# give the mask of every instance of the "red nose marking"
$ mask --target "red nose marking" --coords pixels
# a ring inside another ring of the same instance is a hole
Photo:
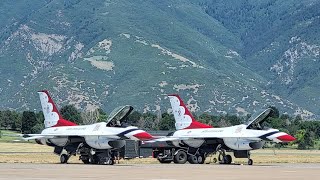
[[[283,135],[276,138],[280,140],[283,142],[290,142],[295,140],[297,139],[292,136],[287,134],[288,135]]]
[[[153,139],[153,136],[146,132],[140,132],[142,133],[138,133],[134,135],[133,136],[141,140],[148,140]]]

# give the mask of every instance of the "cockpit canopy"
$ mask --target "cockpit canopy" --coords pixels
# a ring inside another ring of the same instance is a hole
[[[260,110],[256,112],[249,118],[247,124],[246,122],[247,128],[248,129],[256,129],[260,130],[262,129],[261,125],[266,119],[267,121],[267,118],[271,116],[273,110],[271,108],[267,108],[267,109]]]
[[[118,126],[118,127],[122,126],[122,121],[127,118],[130,113],[132,112],[133,108],[133,107],[129,105],[124,105],[126,106],[120,106],[116,108],[111,112],[107,121],[106,120],[107,126],[113,127]]]

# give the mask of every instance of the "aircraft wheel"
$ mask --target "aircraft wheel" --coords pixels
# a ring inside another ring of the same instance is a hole
[[[88,160],[89,163],[92,164],[97,164],[98,162],[98,160],[97,162],[94,156],[90,156]]]
[[[173,162],[176,164],[180,164],[174,159],[176,158],[173,158]]]
[[[252,165],[253,164],[253,160],[252,159],[248,159],[248,165]]]
[[[203,155],[198,155],[197,158],[197,163],[200,164],[204,164],[205,160],[205,156]]]
[[[213,158],[213,163],[217,163],[218,162],[217,158]]]
[[[198,161],[196,156],[194,155],[190,155],[188,158],[188,162],[191,164],[198,164]]]
[[[60,163],[64,164],[67,163],[67,162],[69,158],[67,154],[61,154],[60,159]]]
[[[82,162],[85,164],[89,164],[89,162],[90,164],[89,159],[86,159],[84,160],[83,158]]]
[[[178,164],[185,164],[188,158],[187,153],[184,151],[180,150],[174,157],[174,162]]]
[[[231,164],[232,160],[232,159],[231,155],[227,155],[223,157],[224,159],[224,164]]]
[[[223,158],[223,157],[220,153],[218,156],[218,161],[221,162]]]
[[[114,160],[111,158],[108,162],[109,165],[114,165]]]

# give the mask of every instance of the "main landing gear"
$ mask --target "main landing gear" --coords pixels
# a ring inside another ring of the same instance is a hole
[[[62,164],[66,164],[72,155],[76,156],[78,154],[80,155],[79,158],[84,164],[96,164],[113,165],[115,161],[114,158],[115,154],[113,153],[117,152],[109,149],[99,150],[97,150],[92,148],[82,143],[77,146],[69,147],[63,147],[65,148],[60,147],[56,147],[55,149],[55,153],[59,155],[60,153],[60,163]]]
[[[113,165],[115,161],[114,158],[114,152],[110,150],[97,150],[87,147],[83,147],[79,149],[77,154],[80,154],[79,159],[80,160],[82,160],[84,164],[98,164],[109,165]]]

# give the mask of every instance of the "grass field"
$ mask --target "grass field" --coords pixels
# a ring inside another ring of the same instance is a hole
[[[59,163],[59,157],[53,153],[53,148],[48,146],[31,143],[6,143],[0,142],[0,163]],[[254,163],[320,163],[320,150],[302,150],[280,149],[260,149],[262,150],[251,151],[251,157],[254,161]],[[123,164],[142,164],[140,163],[151,164],[158,163],[157,159],[149,158],[136,159],[126,160],[120,160],[119,162]],[[69,163],[82,163],[78,159],[78,155],[70,158]],[[239,159],[233,158],[233,162],[241,164],[246,164],[247,159]],[[210,156],[206,159],[206,163],[209,163],[217,155],[213,155],[211,158]]]

